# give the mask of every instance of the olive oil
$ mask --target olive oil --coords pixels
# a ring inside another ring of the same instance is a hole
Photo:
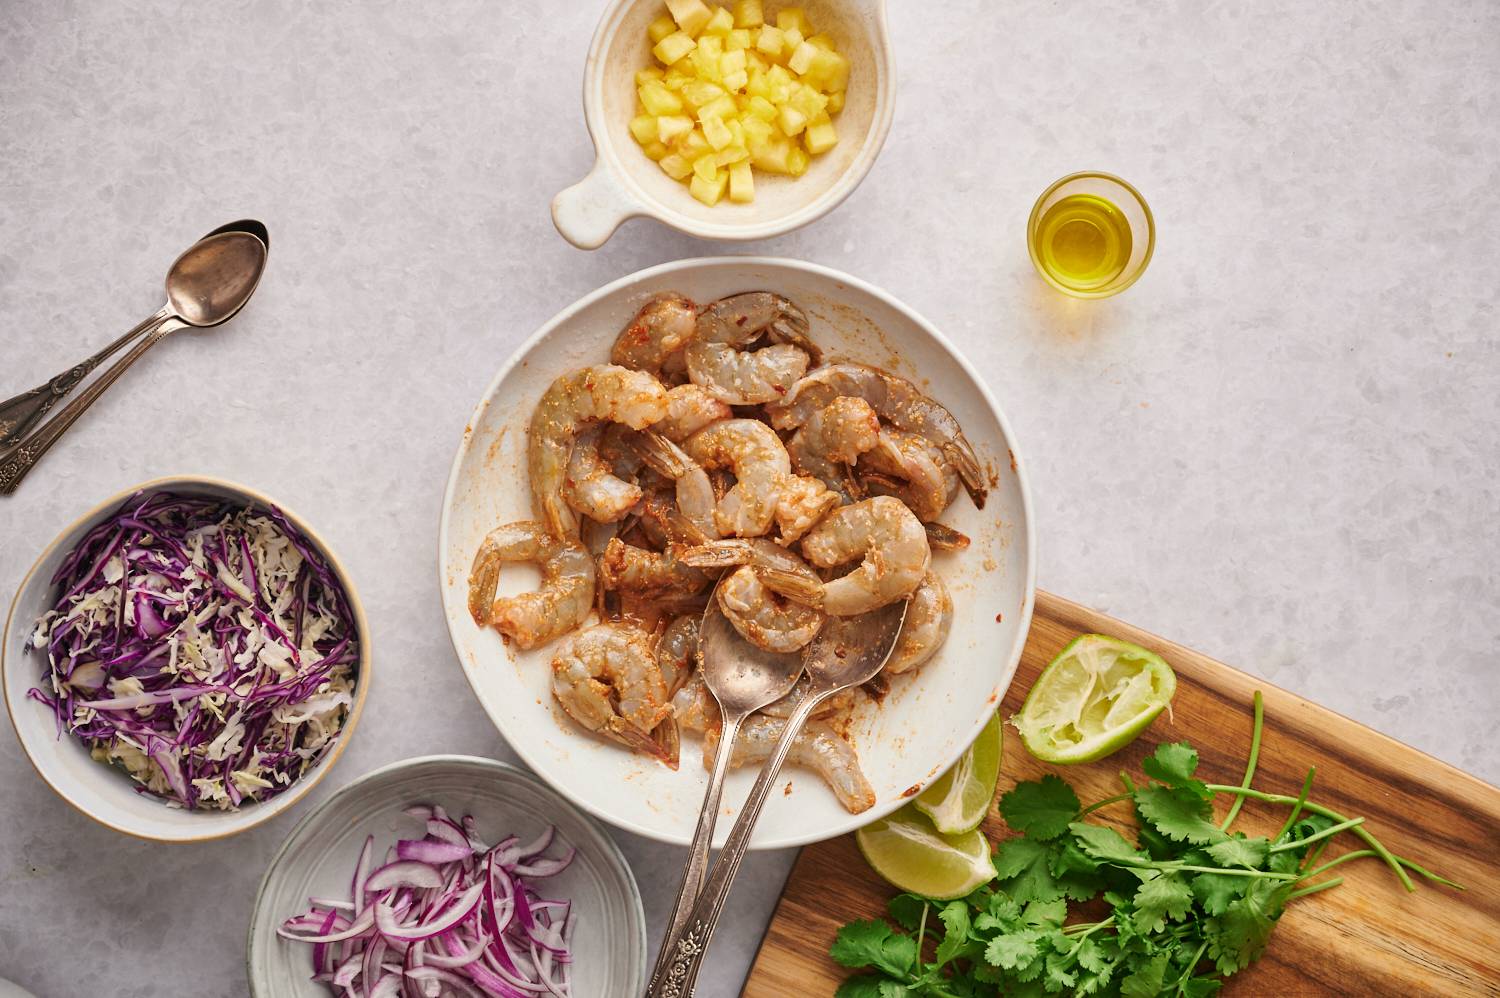
[[[1105,287],[1118,278],[1131,259],[1132,237],[1130,224],[1124,213],[1112,202],[1095,194],[1077,193],[1065,196],[1049,207],[1031,231],[1033,257],[1045,274],[1064,288],[1079,292],[1088,292]]]

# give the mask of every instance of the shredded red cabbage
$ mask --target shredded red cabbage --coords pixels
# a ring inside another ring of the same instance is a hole
[[[279,510],[248,507],[215,497],[141,491],[92,529],[64,560],[54,576],[55,602],[36,624],[31,647],[48,658],[41,685],[27,694],[54,710],[58,725],[88,746],[94,758],[121,767],[147,792],[183,808],[237,809],[244,801],[266,800],[286,789],[318,761],[337,740],[353,700],[359,651],[357,629],[347,596],[325,560]]]
[[[544,898],[528,880],[552,876],[567,868],[575,853],[569,846],[557,857],[544,856],[555,840],[554,828],[526,845],[513,835],[488,848],[476,837],[472,816],[456,822],[439,806],[416,805],[405,812],[427,826],[423,838],[398,841],[387,853],[385,863],[370,871],[374,837],[368,837],[354,867],[349,901],[310,897],[308,910],[285,921],[277,931],[284,938],[312,945],[313,980],[325,984],[334,995],[376,998],[435,998],[446,995],[506,998],[570,997],[570,940],[575,918],[569,900]]]

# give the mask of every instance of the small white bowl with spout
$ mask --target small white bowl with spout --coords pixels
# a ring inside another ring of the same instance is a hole
[[[694,200],[686,186],[664,174],[631,137],[628,125],[636,113],[636,71],[655,65],[647,25],[667,10],[661,0],[613,0],[601,19],[590,48],[585,70],[583,99],[586,123],[596,150],[596,163],[586,178],[559,193],[552,202],[552,217],[559,232],[576,247],[593,250],[603,244],[626,218],[645,216],[700,238],[734,241],[762,239],[783,234],[816,220],[841,203],[868,174],[888,134],[895,107],[894,57],[888,34],[885,0],[805,0],[800,4],[818,30],[831,36],[852,65],[845,106],[834,119],[840,141],[831,151],[813,158],[805,175],[794,179],[757,171],[754,201],[744,205],[723,200],[711,207]],[[767,20],[784,4],[766,3]]]

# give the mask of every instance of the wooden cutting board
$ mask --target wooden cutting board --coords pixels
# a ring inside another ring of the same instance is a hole
[[[1467,886],[1463,893],[1417,880],[1417,891],[1409,895],[1379,860],[1363,858],[1340,867],[1344,885],[1291,903],[1260,961],[1229,980],[1227,996],[1418,995],[1500,995],[1500,790],[1355,722],[1190,650],[1055,596],[1040,592],[1023,659],[1002,709],[1014,715],[1043,666],[1070,640],[1086,631],[1114,635],[1153,649],[1172,665],[1180,680],[1170,716],[1162,715],[1136,743],[1100,763],[1074,767],[1046,767],[1027,754],[1014,730],[1007,725],[1000,790],[1051,770],[1069,780],[1085,804],[1119,792],[1119,770],[1139,773],[1139,760],[1162,741],[1190,740],[1200,751],[1200,776],[1211,782],[1239,783],[1250,741],[1252,692],[1262,690],[1267,711],[1256,788],[1295,796],[1310,765],[1318,767],[1312,797],[1345,814],[1366,816],[1366,827],[1395,852]],[[743,990],[751,998],[831,995],[847,973],[826,956],[839,925],[851,919],[881,916],[893,890],[868,869],[850,835],[802,849]],[[1250,803],[1234,826],[1252,835],[1274,833],[1286,809]],[[1134,829],[1127,805],[1113,805],[1095,815]],[[993,840],[1012,834],[993,810],[984,827]],[[1442,669],[1443,663],[1413,655],[1412,669]],[[1352,848],[1342,835],[1325,859]]]

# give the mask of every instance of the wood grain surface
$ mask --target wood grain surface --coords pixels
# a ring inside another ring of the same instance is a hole
[[[1310,765],[1317,769],[1312,798],[1346,814],[1366,816],[1366,827],[1393,851],[1466,886],[1462,893],[1414,878],[1418,890],[1408,894],[1388,868],[1372,857],[1343,865],[1344,885],[1291,903],[1261,960],[1228,981],[1226,996],[1423,995],[1500,995],[1500,790],[1368,728],[1192,651],[1058,597],[1040,592],[1023,660],[1002,709],[1014,715],[1042,667],[1072,638],[1087,631],[1111,634],[1150,648],[1165,657],[1180,678],[1170,717],[1164,713],[1137,742],[1106,760],[1084,766],[1052,767],[1033,760],[1007,724],[1000,790],[1050,771],[1063,775],[1087,803],[1119,792],[1119,771],[1139,772],[1139,761],[1160,742],[1189,739],[1201,752],[1199,775],[1209,782],[1239,783],[1250,742],[1252,693],[1262,690],[1267,717],[1255,788],[1295,796]],[[749,998],[831,995],[847,973],[826,955],[840,923],[880,915],[893,892],[863,861],[850,835],[804,848],[796,862],[745,985]],[[1248,802],[1234,826],[1252,835],[1274,833],[1286,809]],[[1134,822],[1125,803],[1095,814],[1133,837]],[[993,840],[1012,834],[993,810],[984,827]],[[1325,860],[1361,844],[1346,834],[1325,853]],[[1412,669],[1441,668],[1441,663],[1413,658]]]

